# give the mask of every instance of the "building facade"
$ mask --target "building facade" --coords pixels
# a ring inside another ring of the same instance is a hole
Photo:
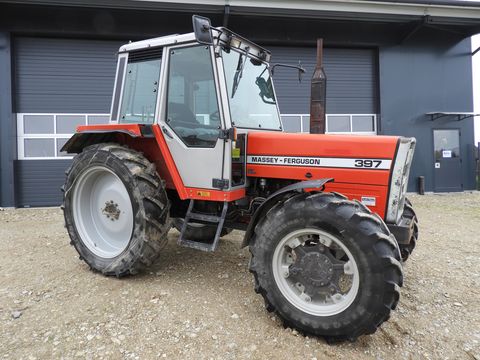
[[[198,14],[210,17],[214,25],[224,25],[271,50],[273,63],[302,64],[307,71],[301,83],[295,71],[279,67],[275,72],[274,80],[283,123],[287,131],[308,132],[309,117],[310,81],[315,63],[316,38],[324,38],[324,65],[327,76],[327,132],[342,133],[416,136],[417,147],[408,190],[415,191],[418,176],[424,176],[426,191],[461,191],[475,188],[473,109],[472,58],[470,36],[480,32],[480,4],[475,2],[433,1],[414,0],[403,2],[384,0],[380,2],[339,0],[291,2],[250,1],[152,1],[130,0],[96,2],[92,0],[54,1],[0,1],[0,206],[57,206],[61,201],[60,187],[71,159],[59,150],[79,124],[108,123],[118,47],[126,42],[175,33],[191,32],[191,15]]]

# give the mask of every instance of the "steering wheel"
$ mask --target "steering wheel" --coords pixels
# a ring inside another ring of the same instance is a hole
[[[170,126],[175,127],[179,126],[187,128],[193,129],[199,126],[200,124],[189,121],[180,120],[177,118],[169,118],[167,122]]]

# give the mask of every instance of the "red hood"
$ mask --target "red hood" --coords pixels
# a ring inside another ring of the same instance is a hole
[[[275,132],[251,132],[248,136],[248,144],[247,155],[276,155],[299,156],[340,157],[369,158],[378,158],[393,159],[395,152],[397,143],[399,138],[394,136],[368,136],[346,135],[293,133]]]
[[[333,178],[335,182],[326,184],[326,191],[335,191],[367,204],[374,211],[383,217],[388,195],[390,176],[394,163],[397,145],[400,137],[386,136],[328,135],[318,134],[298,134],[278,132],[252,132],[248,134],[247,151],[247,176],[252,177],[271,178],[295,180],[310,180],[324,178]]]

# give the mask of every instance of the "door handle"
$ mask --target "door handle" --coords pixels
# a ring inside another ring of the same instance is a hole
[[[173,137],[165,126],[162,125],[162,130],[165,135],[171,139],[173,139]]]

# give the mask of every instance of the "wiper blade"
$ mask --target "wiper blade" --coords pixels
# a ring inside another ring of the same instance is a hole
[[[246,61],[248,57],[247,55],[240,54],[235,74],[233,82],[232,90],[232,94],[231,98],[233,98],[237,90],[240,81],[242,77],[243,71]],[[245,49],[248,55],[248,51],[249,49],[247,46]]]

